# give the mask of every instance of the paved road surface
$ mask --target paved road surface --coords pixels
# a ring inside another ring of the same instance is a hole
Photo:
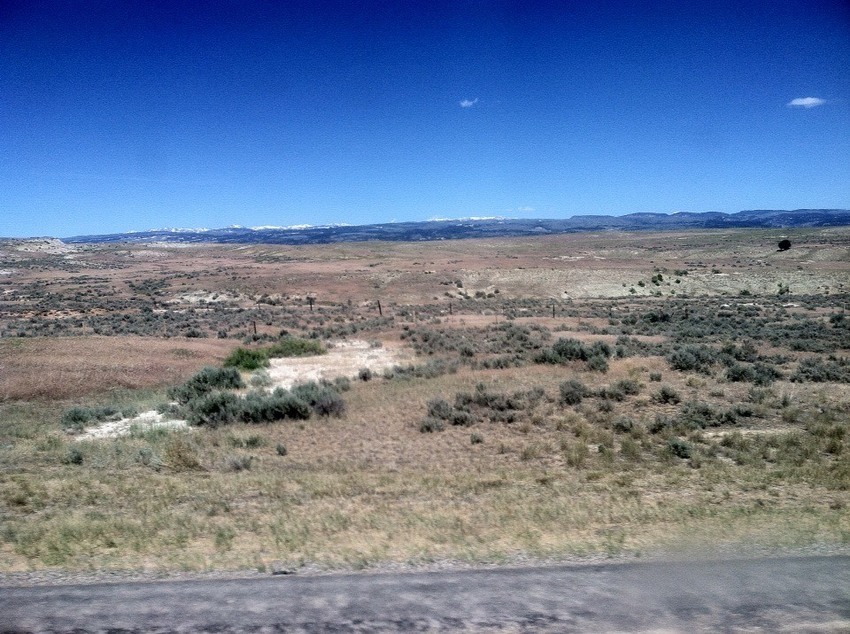
[[[0,631],[77,632],[361,632],[406,631],[601,632],[619,631],[688,632],[702,631],[825,632],[850,632],[850,556],[684,563],[641,563],[393,574],[357,574],[301,577],[295,576],[209,581],[192,581],[0,588]]]

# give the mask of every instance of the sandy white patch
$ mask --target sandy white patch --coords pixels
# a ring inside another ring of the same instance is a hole
[[[342,376],[355,378],[361,368],[369,368],[375,374],[395,365],[413,363],[414,355],[411,350],[388,347],[372,347],[367,341],[358,340],[333,342],[327,354],[320,356],[272,359],[268,372],[275,387],[291,388],[294,384],[310,381],[329,380]]]
[[[165,302],[170,304],[179,303],[186,303],[195,304],[208,303],[237,302],[245,298],[241,295],[222,292],[214,292],[199,290],[179,295],[175,298]]]
[[[166,420],[163,415],[153,410],[143,412],[137,416],[103,423],[97,426],[88,428],[81,434],[74,437],[77,441],[110,438],[129,435],[134,427],[142,430],[147,429],[161,428],[182,429],[187,427],[187,422],[183,420]]]

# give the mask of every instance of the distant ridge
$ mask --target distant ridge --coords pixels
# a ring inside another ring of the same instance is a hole
[[[657,213],[636,213],[620,216],[592,215],[575,216],[567,219],[522,219],[496,218],[444,219],[425,221],[386,223],[354,226],[344,225],[273,227],[259,227],[251,228],[236,226],[218,229],[163,229],[111,234],[74,236],[63,239],[69,243],[165,242],[190,243],[258,243],[299,245],[382,240],[387,241],[426,241],[456,239],[531,236],[591,231],[655,231],[683,229],[820,227],[850,225],[850,209],[800,209],[796,210],[749,210],[730,214],[718,212],[661,214]]]

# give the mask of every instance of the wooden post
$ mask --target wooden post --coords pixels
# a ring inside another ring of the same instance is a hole
[[[553,301],[552,310],[552,317],[554,320],[555,316],[555,304]]]
[[[255,336],[257,333],[257,326],[256,321],[253,321],[253,332]]]
[[[452,304],[453,303],[449,302],[449,312],[450,316],[453,315]]]
[[[314,298],[312,297],[307,297],[310,309],[310,312],[313,312],[313,308]]]
[[[380,300],[378,298],[377,303],[377,305],[379,313],[379,316],[382,316],[382,309]]]

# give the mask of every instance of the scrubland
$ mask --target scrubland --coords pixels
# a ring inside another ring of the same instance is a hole
[[[846,548],[850,541],[850,313],[850,229],[832,228],[547,236],[536,239],[310,246],[128,244],[34,251],[10,240],[0,248],[0,570],[240,570],[364,568],[395,563],[490,562],[817,547]],[[329,364],[320,383],[275,389],[275,377],[303,362],[288,359],[353,345],[386,352],[396,365],[337,366],[340,376],[333,381],[333,353],[309,358]],[[131,425],[128,436],[80,440],[87,427],[157,409],[165,417],[190,421],[186,428]],[[225,365],[235,369],[227,385],[191,378]],[[787,236],[794,246],[778,253],[776,243]]]

